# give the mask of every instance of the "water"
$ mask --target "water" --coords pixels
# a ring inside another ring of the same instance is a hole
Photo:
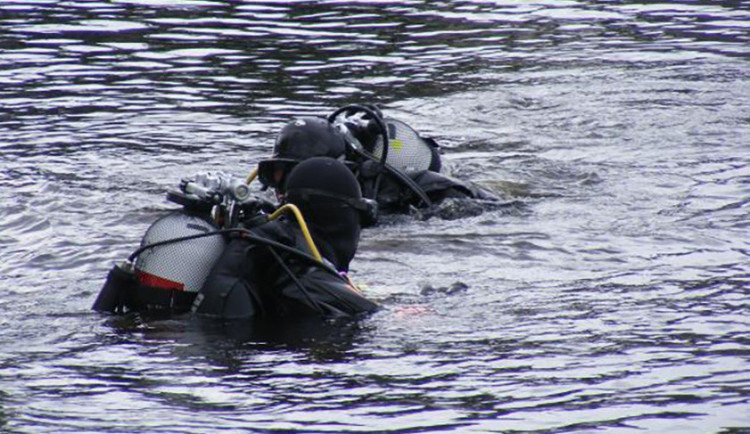
[[[750,1],[499,1],[263,2],[130,0],[93,2],[5,1],[0,4],[0,377],[0,433],[439,432],[750,433],[750,357],[748,204],[750,200]],[[353,274],[387,309],[360,323],[227,331],[183,319],[106,318],[89,310],[109,267],[135,249],[146,226],[169,207],[163,194],[183,176],[210,169],[243,175],[271,151],[275,132],[293,115],[325,115],[340,105],[370,101],[442,143],[449,173],[494,188],[508,199],[502,206],[460,220],[397,218],[364,233]]]

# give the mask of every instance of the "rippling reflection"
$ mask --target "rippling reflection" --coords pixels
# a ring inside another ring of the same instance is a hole
[[[45,112],[85,106],[86,110],[119,109],[130,99],[148,101],[150,105],[136,108],[201,108],[245,114],[258,114],[237,111],[249,105],[259,110],[279,111],[272,99],[284,97],[284,106],[331,101],[379,97],[395,101],[415,94],[430,95],[471,88],[491,71],[503,71],[534,64],[590,63],[696,59],[712,55],[748,56],[748,5],[731,8],[709,5],[612,4],[544,1],[526,5],[515,2],[442,2],[425,7],[421,2],[390,2],[387,7],[358,2],[317,3],[291,2],[250,4],[215,2],[144,2],[33,4],[26,2],[3,6],[6,52],[3,82],[16,85],[23,98],[59,92],[63,94],[38,108]],[[40,86],[30,96],[28,86]]]
[[[0,209],[0,431],[12,433],[116,432],[581,432],[737,433],[749,431],[748,206],[750,114],[750,1],[432,1],[115,1],[6,1],[0,4]],[[275,132],[292,116],[325,114],[339,105],[372,101],[441,143],[447,172],[502,192],[509,201],[456,220],[399,215],[364,233],[353,273],[387,309],[358,324],[289,324],[276,328],[225,328],[181,318],[103,318],[88,311],[108,268],[133,250],[145,228],[168,207],[163,194],[182,177],[208,168],[243,175],[272,149]]]

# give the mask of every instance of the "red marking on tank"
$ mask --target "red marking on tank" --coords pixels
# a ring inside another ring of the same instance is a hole
[[[173,281],[139,270],[137,273],[137,278],[140,283],[147,286],[163,289],[175,290],[184,291],[184,284],[179,282]]]

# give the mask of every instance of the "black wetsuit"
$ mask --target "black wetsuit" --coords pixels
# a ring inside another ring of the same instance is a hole
[[[322,267],[287,251],[239,237],[231,241],[209,275],[197,298],[194,308],[195,313],[231,320],[255,317],[279,318],[300,317],[312,315],[326,317],[351,317],[376,310],[378,306],[354,290],[345,278],[341,277],[332,266]],[[307,249],[299,228],[291,222],[278,221],[266,224],[253,230],[253,234],[294,248],[304,253]]]

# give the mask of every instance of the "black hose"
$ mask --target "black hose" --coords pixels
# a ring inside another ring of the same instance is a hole
[[[384,170],[388,172],[415,192],[422,202],[428,208],[432,206],[432,202],[422,188],[407,175],[387,163],[387,159],[389,144],[388,130],[383,119],[377,112],[370,108],[362,105],[354,104],[341,107],[329,115],[326,119],[332,124],[338,116],[346,111],[363,112],[371,116],[380,130],[383,141],[383,154],[380,161],[371,153],[352,147],[355,152],[361,156],[380,164]],[[376,181],[375,192],[376,197],[379,186],[379,182]]]
[[[388,130],[382,117],[374,110],[366,106],[353,104],[341,107],[329,115],[327,119],[329,123],[333,123],[338,116],[347,111],[358,112],[363,112],[371,116],[373,120],[377,123],[377,125],[380,130],[383,141],[383,153],[380,163],[384,165],[386,164],[389,146]],[[373,155],[371,158],[376,161]]]
[[[397,179],[409,187],[414,192],[415,192],[425,206],[429,208],[433,204],[422,188],[412,179],[398,169],[382,161],[383,168]],[[375,157],[364,152],[360,151],[356,151],[359,155],[372,160],[375,161]]]
[[[283,269],[289,276],[295,284],[300,290],[303,294],[309,303],[317,310],[319,314],[323,315],[324,311],[317,302],[312,298],[307,290],[288,266],[278,254],[273,247],[268,246],[268,249]]]
[[[234,233],[239,234],[243,238],[253,242],[280,249],[297,257],[309,263],[342,279],[337,270],[330,265],[320,261],[316,258],[287,245],[265,238],[254,235],[249,230],[240,228],[233,228],[229,229],[225,229],[204,233],[174,238],[152,243],[146,246],[142,246],[133,252],[127,259],[131,262],[146,250],[160,246],[185,241],[211,236],[230,234]]]

